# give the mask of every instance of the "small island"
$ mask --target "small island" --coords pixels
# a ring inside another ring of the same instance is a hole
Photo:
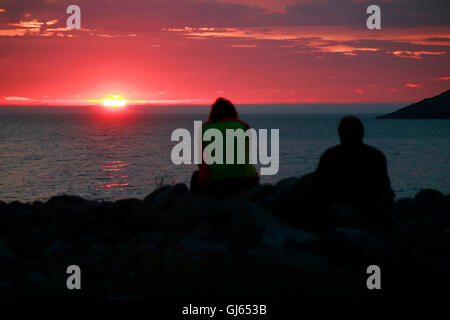
[[[437,96],[425,99],[419,102],[410,105],[388,114],[377,117],[377,119],[450,119],[450,89]]]

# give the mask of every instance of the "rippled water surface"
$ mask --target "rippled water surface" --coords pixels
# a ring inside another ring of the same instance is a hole
[[[167,114],[94,113],[90,114],[0,114],[0,199],[7,202],[15,200],[25,201],[44,200],[56,194],[75,194],[91,199],[115,199],[129,197],[144,197],[160,183],[188,182],[195,165],[177,166],[170,161],[170,152],[175,143],[170,141],[171,132],[177,128],[186,128],[193,132],[193,120],[205,120],[207,114]],[[413,195],[422,188],[434,188],[449,194],[450,168],[449,164],[450,146],[450,120],[376,120],[374,115],[360,115],[366,129],[366,143],[375,146],[386,154],[392,184],[398,198]],[[336,127],[342,115],[334,114],[244,114],[241,118],[255,128],[278,128],[280,132],[280,170],[276,176],[263,176],[262,182],[275,182],[285,177],[302,175],[315,169],[321,153],[338,142]]]

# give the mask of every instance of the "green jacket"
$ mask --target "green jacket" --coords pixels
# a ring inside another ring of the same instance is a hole
[[[233,164],[226,164],[226,129],[241,129],[245,131],[250,128],[247,123],[234,118],[225,118],[220,121],[214,122],[206,122],[202,127],[202,153],[206,146],[213,142],[211,141],[203,141],[203,135],[205,131],[212,128],[217,129],[222,133],[223,141],[223,164],[218,164],[216,163],[209,165],[203,162],[200,166],[199,183],[204,184],[224,179],[245,178],[257,179],[258,177],[257,171],[253,165],[249,163],[249,142],[246,138],[245,145],[245,164],[237,164],[237,151],[238,145],[237,140],[235,137],[234,150],[234,160]]]

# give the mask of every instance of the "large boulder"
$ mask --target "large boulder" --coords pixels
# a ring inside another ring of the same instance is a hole
[[[8,209],[7,211],[0,212],[0,232],[5,233],[9,232],[12,228],[16,227],[24,223],[24,218],[27,216],[24,216],[13,211]]]
[[[450,235],[447,228],[441,224],[433,221],[422,221],[415,223],[414,222],[399,224],[393,229],[391,235],[392,245],[401,251],[413,251],[417,253],[420,252],[424,255],[431,255],[447,257],[450,256]]]
[[[360,269],[371,264],[380,264],[384,263],[391,253],[386,245],[385,241],[380,240],[378,237],[364,230],[353,228],[336,227],[330,229],[320,237],[323,240],[316,249],[318,253],[325,255],[335,262],[338,265],[353,268]]]
[[[22,203],[18,201],[14,201],[8,204],[8,211],[13,214],[17,216],[29,216],[32,214],[33,210],[33,206],[30,204],[26,203]]]
[[[0,261],[9,260],[13,259],[14,258],[14,254],[13,253],[4,239],[0,238]]]
[[[420,191],[415,195],[415,200],[418,201],[428,201],[438,199],[444,197],[444,195],[442,192],[432,189],[424,189]]]
[[[226,243],[229,238],[229,234],[227,226],[222,224],[216,223],[209,221],[203,221],[196,227],[192,234],[196,238],[201,240],[222,243]]]
[[[36,259],[42,257],[43,252],[48,246],[51,242],[47,235],[42,232],[42,231],[35,227],[31,227],[18,230],[9,237],[8,240],[9,247],[15,252],[17,256],[28,259]]]
[[[8,207],[7,203],[4,203],[6,202],[0,200],[0,214],[6,211],[8,211]]]
[[[276,192],[277,190],[278,189],[274,186],[269,184],[262,184],[247,189],[229,199],[228,199],[226,203],[235,203],[245,201],[249,201],[256,202]]]
[[[367,219],[359,214],[356,210],[352,208],[342,204],[335,203],[330,205],[327,209],[327,224],[333,226],[345,227],[352,228],[366,229],[369,227],[369,223]]]
[[[91,202],[87,203],[85,207],[81,210],[80,215],[89,219],[92,220],[105,218],[110,212],[114,205],[114,203],[109,201],[89,201]]]
[[[84,207],[89,201],[78,196],[66,195],[58,195],[60,196],[55,196],[49,199],[45,204],[46,207],[55,212],[61,212],[67,214],[70,212],[77,211]]]
[[[307,251],[295,248],[287,248],[275,246],[269,246],[253,249],[248,252],[246,257],[249,264],[256,266],[259,268],[267,268],[275,271],[279,273],[286,272],[321,272],[327,270],[329,267],[329,262],[327,258]]]
[[[259,201],[259,203],[278,217],[292,226],[296,227],[309,226],[314,224],[314,201],[313,178],[313,174],[308,174],[296,179],[290,179],[279,183],[276,192],[265,197]]]
[[[70,254],[70,253],[64,250],[64,243],[60,241],[58,241],[51,244],[44,250],[43,254],[44,258],[56,258],[64,255],[65,254]]]
[[[440,196],[434,193],[434,196],[418,196],[419,200],[407,199],[403,199],[395,203],[391,210],[392,217],[399,223],[410,222],[417,223],[421,221],[425,222],[432,221],[441,223],[443,225],[450,226],[450,196]]]
[[[318,239],[316,235],[303,231],[292,229],[281,221],[268,211],[258,204],[251,202],[243,202],[237,204],[233,211],[230,229],[230,240],[232,245],[248,247],[253,247],[269,245],[272,246],[283,246],[287,241],[294,242],[298,245],[307,243]]]
[[[184,272],[209,273],[218,271],[229,270],[231,266],[231,253],[225,246],[212,242],[200,240],[192,237],[188,237],[181,241],[176,245],[166,251],[164,259],[170,269],[174,271],[180,271],[182,268]]]
[[[275,187],[280,190],[287,190],[293,188],[295,188],[296,184],[299,182],[299,178],[295,177],[290,177],[281,180],[276,183]]]
[[[212,195],[208,195],[192,193],[187,193],[182,196],[174,203],[170,209],[159,216],[159,225],[164,228],[168,228],[180,232],[191,232],[202,222],[210,219],[214,217],[217,208],[220,204],[220,199]]]
[[[129,266],[133,269],[137,270],[138,269],[145,269],[150,268],[155,261],[160,258],[160,253],[154,244],[143,244],[137,247],[132,247],[127,249],[122,259],[123,263]]]
[[[111,209],[111,218],[115,231],[147,231],[154,227],[156,223],[156,215],[154,211],[150,209],[144,201],[137,199],[123,199],[115,202]]]
[[[60,196],[55,196],[49,199],[47,203],[50,205],[53,204],[59,203],[67,205],[75,205],[84,204],[88,201],[87,200],[83,198],[78,196],[68,195],[58,195]]]
[[[161,212],[167,210],[182,196],[189,192],[187,186],[184,184],[177,184],[173,186],[167,185],[159,188],[144,198],[144,201],[153,209],[157,212]]]
[[[234,196],[222,202],[222,205],[218,209],[215,218],[216,221],[228,224],[230,223],[231,217],[234,209],[239,203],[248,201],[253,202],[259,202],[271,195],[275,193],[277,190],[273,185],[265,184],[264,185],[260,185],[249,188]]]

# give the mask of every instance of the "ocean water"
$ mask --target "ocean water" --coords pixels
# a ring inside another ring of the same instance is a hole
[[[34,114],[29,113],[13,114],[0,113],[0,200],[8,202],[16,200],[23,201],[46,200],[52,196],[60,194],[74,194],[90,199],[105,199],[112,200],[130,197],[143,198],[160,184],[183,182],[189,184],[190,176],[195,169],[194,165],[174,165],[170,158],[171,149],[176,143],[170,141],[172,131],[177,128],[185,128],[193,132],[193,120],[206,120],[207,114],[165,114],[157,113],[143,114],[127,112],[120,113],[94,112],[83,114],[60,113]],[[391,182],[397,198],[410,197],[423,188],[433,188],[450,194],[450,120],[375,120],[376,114],[360,114],[365,127],[365,142],[379,149],[386,155]],[[336,127],[343,114],[282,114],[270,113],[260,114],[241,114],[242,119],[255,128],[280,129],[280,169],[276,176],[262,176],[262,183],[274,183],[281,179],[292,176],[300,176],[315,169],[322,153],[328,148],[339,143]]]

